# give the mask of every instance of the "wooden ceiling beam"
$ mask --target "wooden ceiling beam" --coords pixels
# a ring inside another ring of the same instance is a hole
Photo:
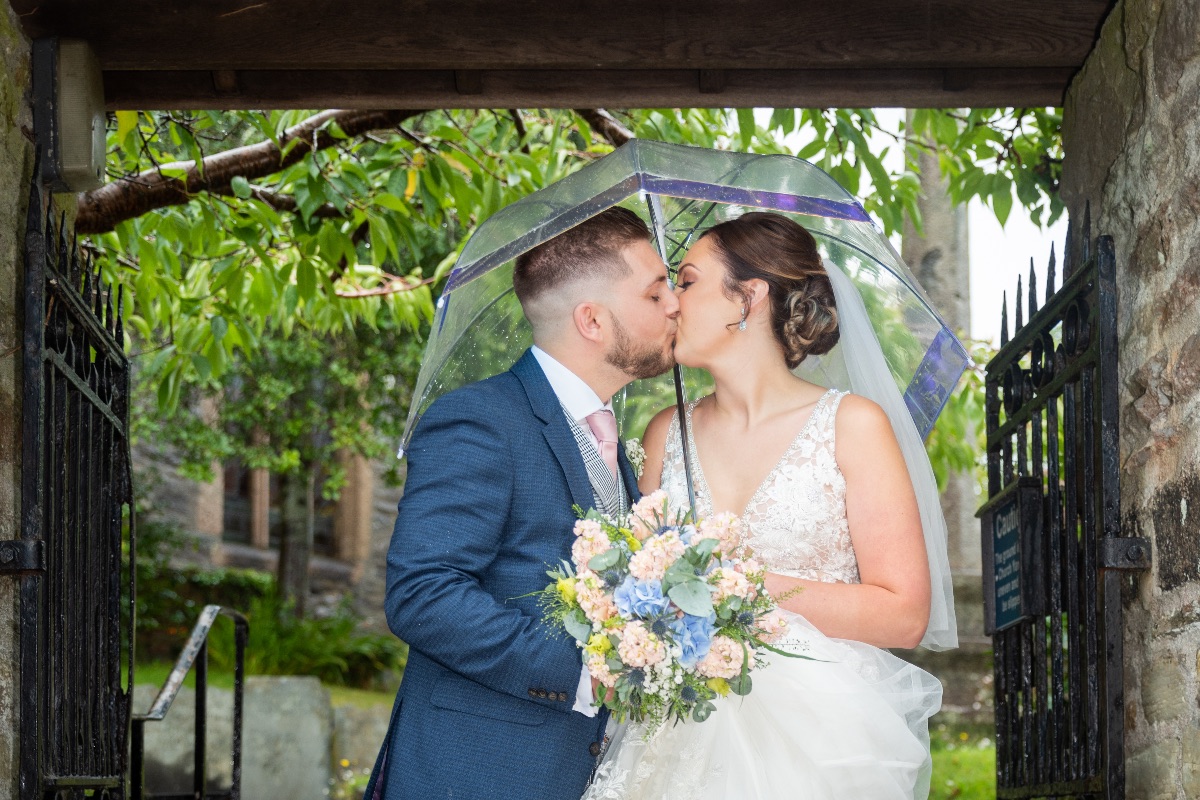
[[[884,107],[1059,106],[1074,69],[1055,67],[1036,69],[740,70],[491,70],[465,72],[452,70],[273,70],[113,71],[105,73],[105,93],[109,109],[465,108],[682,107]]]
[[[30,36],[55,35],[88,39],[106,71],[272,70],[277,69],[359,70],[366,69],[415,70],[743,69],[1014,68],[1079,67],[1089,51],[1113,0],[808,0],[761,0],[749,5],[723,0],[575,0],[571,3],[498,0],[293,0],[284,4],[249,0],[11,0]]]

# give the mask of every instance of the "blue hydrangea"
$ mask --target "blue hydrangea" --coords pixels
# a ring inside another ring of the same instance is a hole
[[[703,617],[686,614],[680,618],[673,620],[670,624],[676,642],[683,651],[679,662],[686,668],[691,669],[708,654],[716,630],[715,623],[715,614]]]
[[[661,582],[657,580],[643,581],[637,580],[628,575],[621,584],[613,591],[613,600],[618,610],[623,617],[651,618],[665,613],[671,601],[663,595]]]

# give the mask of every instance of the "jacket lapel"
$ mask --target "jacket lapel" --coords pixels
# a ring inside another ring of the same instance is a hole
[[[618,463],[620,472],[626,487],[631,504],[639,500],[641,496],[638,486],[637,477],[631,464],[628,459],[625,448],[625,442],[621,441],[618,447]]]
[[[510,371],[522,382],[534,414],[543,424],[542,434],[562,469],[571,493],[572,502],[585,510],[594,507],[594,499],[591,485],[582,456],[558,399],[531,351],[527,350]]]

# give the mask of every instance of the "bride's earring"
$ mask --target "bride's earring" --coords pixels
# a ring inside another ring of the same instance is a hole
[[[741,319],[738,325],[738,331],[745,331],[747,327],[747,322],[746,322],[748,310],[746,306],[743,304]]]

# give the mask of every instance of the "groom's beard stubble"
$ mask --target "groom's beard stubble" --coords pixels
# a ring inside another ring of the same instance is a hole
[[[605,361],[612,366],[629,376],[631,380],[655,377],[668,371],[674,366],[673,347],[664,352],[661,347],[657,348],[650,344],[638,345],[620,322],[613,317],[614,344],[612,348],[605,356]]]

